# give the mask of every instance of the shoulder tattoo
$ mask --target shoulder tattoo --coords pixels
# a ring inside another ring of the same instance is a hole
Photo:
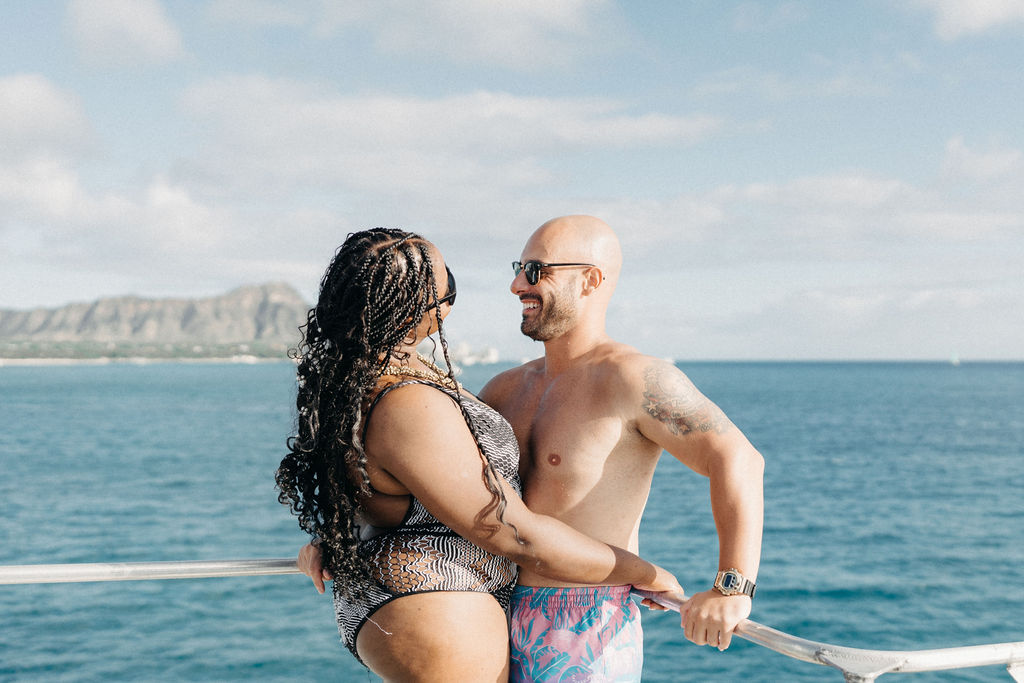
[[[648,414],[667,426],[673,434],[683,436],[695,432],[714,432],[718,434],[724,433],[732,427],[732,423],[717,406],[701,394],[685,376],[674,368],[662,365],[651,365],[644,372],[644,408]]]

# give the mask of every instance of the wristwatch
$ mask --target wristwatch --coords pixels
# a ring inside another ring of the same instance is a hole
[[[737,569],[732,568],[719,571],[713,587],[723,594],[727,596],[743,594],[753,598],[756,591],[756,584],[744,576]]]

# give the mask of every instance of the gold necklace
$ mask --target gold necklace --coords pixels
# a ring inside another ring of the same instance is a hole
[[[381,373],[382,376],[404,376],[417,378],[427,380],[457,391],[461,391],[461,385],[452,378],[447,375],[432,361],[417,353],[417,359],[428,368],[429,371],[412,368],[407,366],[391,365],[386,366]]]
[[[428,368],[439,376],[448,378],[448,374],[443,371],[439,366],[430,359],[419,353],[417,353],[417,358],[420,362],[428,367]]]

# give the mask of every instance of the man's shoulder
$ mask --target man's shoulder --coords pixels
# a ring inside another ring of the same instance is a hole
[[[542,371],[544,366],[544,358],[541,357],[503,371],[494,376],[487,384],[495,383],[499,385],[514,384],[522,381],[530,374]]]
[[[500,401],[502,397],[509,393],[518,391],[530,375],[543,370],[543,357],[500,372],[488,381],[480,392],[480,398],[493,406],[495,401]]]
[[[598,361],[603,368],[609,372],[613,373],[624,381],[631,382],[642,376],[652,368],[673,367],[673,361],[643,353],[630,345],[615,342],[606,345]]]
[[[680,372],[671,361],[643,353],[635,348],[625,344],[615,343],[605,345],[593,359],[587,372],[590,379],[599,389],[600,393],[606,397],[614,397],[614,401],[625,406],[637,406],[641,404],[652,376]]]

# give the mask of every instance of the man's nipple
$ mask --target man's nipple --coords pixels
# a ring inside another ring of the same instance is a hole
[[[547,458],[548,463],[553,466],[558,466],[561,462],[561,457],[555,453],[550,453]]]

